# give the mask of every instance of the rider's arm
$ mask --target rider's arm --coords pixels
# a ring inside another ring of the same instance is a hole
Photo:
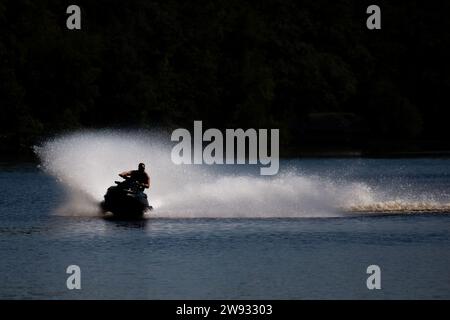
[[[143,183],[142,184],[144,188],[149,188],[150,186],[150,178],[147,174],[146,181]]]
[[[131,175],[131,171],[124,171],[126,172],[119,173],[119,176],[123,178],[129,177]]]

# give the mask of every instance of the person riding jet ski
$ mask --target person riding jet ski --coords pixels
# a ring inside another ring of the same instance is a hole
[[[144,189],[150,188],[150,179],[148,175],[145,171],[145,164],[139,163],[138,170],[134,170],[120,173],[119,176],[125,179],[122,182],[116,181],[116,186],[109,187],[102,203],[101,206],[104,212],[111,212],[116,217],[133,219],[142,217],[145,211],[153,209],[148,203],[147,196],[144,192]]]

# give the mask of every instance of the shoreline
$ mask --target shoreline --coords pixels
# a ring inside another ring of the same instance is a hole
[[[280,161],[287,160],[287,161],[297,159],[350,159],[354,158],[369,159],[418,159],[423,158],[446,159],[450,159],[450,151],[436,151],[394,152],[381,152],[377,153],[360,151],[344,151],[318,152],[307,151],[303,152],[299,152],[297,155],[285,156],[280,156]],[[38,165],[40,162],[38,157],[33,154],[21,153],[23,154],[12,154],[5,156],[5,154],[0,155],[0,167],[18,164],[34,164]]]

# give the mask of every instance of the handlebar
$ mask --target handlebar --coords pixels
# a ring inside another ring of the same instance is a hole
[[[143,184],[137,181],[133,180],[129,177],[121,177],[125,180],[123,181],[115,181],[115,182],[117,185],[121,185],[123,183],[127,183],[131,184],[128,186],[132,187],[132,186],[141,188],[145,188]]]

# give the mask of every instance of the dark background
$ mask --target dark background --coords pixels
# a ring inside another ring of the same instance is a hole
[[[32,145],[51,135],[81,128],[191,128],[194,120],[203,120],[204,127],[229,128],[280,128],[280,151],[283,156],[342,154],[357,154],[376,156],[407,154],[444,153],[450,149],[448,134],[450,98],[450,1],[358,1],[354,0],[260,1],[225,0],[221,1],[114,1],[0,0],[0,149],[3,154],[27,154]],[[366,29],[366,7],[371,4],[380,5],[382,14],[382,30]],[[73,31],[66,29],[66,8],[72,4],[80,5],[82,29]]]

